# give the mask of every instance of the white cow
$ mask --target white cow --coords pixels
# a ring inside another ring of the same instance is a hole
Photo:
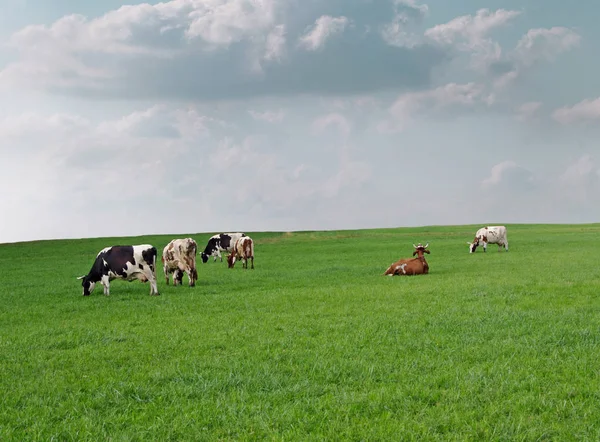
[[[473,253],[479,245],[483,245],[484,252],[487,252],[487,244],[497,244],[499,247],[498,251],[501,251],[503,245],[506,251],[508,251],[507,231],[505,226],[486,226],[478,230],[473,241],[474,242],[466,242],[469,246],[469,252]]]

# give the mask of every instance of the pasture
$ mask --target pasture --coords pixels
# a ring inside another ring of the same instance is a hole
[[[512,440],[600,440],[600,225],[507,225],[510,251],[498,253],[496,245],[469,255],[467,243],[480,225],[317,232],[267,233],[246,232],[255,240],[255,270],[228,269],[226,262],[197,262],[199,279],[195,288],[166,286],[160,265],[157,271],[160,297],[150,297],[148,283],[113,281],[109,298],[103,295],[101,285],[88,297],[83,297],[78,276],[86,274],[99,250],[108,245],[151,243],[160,251],[172,239],[189,234],[0,244],[0,440]],[[411,277],[383,277],[385,269],[398,258],[411,256],[417,242],[429,242],[430,274]],[[201,251],[212,233],[192,234]]]

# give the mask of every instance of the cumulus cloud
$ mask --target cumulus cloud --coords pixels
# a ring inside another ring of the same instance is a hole
[[[535,116],[538,112],[542,106],[542,102],[537,102],[528,102],[524,103],[516,108],[517,119],[520,121],[529,121],[535,118]]]
[[[521,11],[500,9],[492,12],[488,9],[480,9],[473,15],[465,15],[457,17],[446,23],[434,26],[425,31],[425,36],[441,45],[454,47],[459,50],[471,53],[473,65],[477,67],[487,66],[492,62],[500,59],[502,52],[500,45],[488,36],[492,31],[503,26],[521,14]]]
[[[570,107],[566,106],[558,109],[553,112],[553,118],[557,121],[563,124],[567,124],[584,121],[600,120],[600,98],[593,99],[595,100],[586,99]]]
[[[327,128],[331,126],[336,126],[342,135],[348,136],[351,130],[351,126],[347,119],[342,115],[338,113],[332,113],[325,115],[318,118],[313,122],[313,129],[317,132],[322,132]]]
[[[496,28],[503,26],[512,19],[519,15],[519,11],[500,9],[492,12],[488,9],[480,9],[473,15],[466,15],[457,17],[444,24],[437,25],[425,31],[425,36],[441,44],[451,44],[460,43],[460,46],[468,49],[473,50],[484,44],[489,33]]]
[[[470,107],[482,102],[484,90],[482,86],[475,83],[460,84],[450,83],[440,87],[420,92],[412,92],[403,94],[398,97],[389,109],[390,118],[379,125],[380,130],[385,132],[388,131],[400,130],[407,126],[416,116],[421,115],[435,114],[443,110],[457,106],[464,107]]]
[[[251,109],[248,112],[254,119],[271,123],[278,123],[283,120],[285,116],[285,112],[281,109],[274,111],[259,111]]]
[[[548,29],[542,28],[530,29],[519,41],[514,50],[505,57],[491,64],[490,67],[491,71],[498,74],[494,84],[498,88],[504,88],[515,80],[527,70],[538,65],[543,62],[552,62],[561,54],[578,46],[580,42],[581,38],[576,32],[570,29],[562,27],[554,27]]]
[[[561,197],[563,203],[566,203],[569,208],[580,213],[595,211],[600,203],[600,165],[591,154],[585,154],[567,166],[563,173],[559,176],[558,183],[557,196]]]
[[[308,29],[306,33],[299,38],[299,45],[309,51],[314,51],[322,48],[327,40],[336,34],[343,32],[349,22],[348,18],[343,16],[339,17],[333,17],[325,15],[318,18],[313,26]]]
[[[72,14],[50,24],[28,26],[12,35],[10,43],[18,58],[0,71],[0,86],[10,90],[16,87],[28,87],[57,93],[97,98],[141,99],[238,99],[259,96],[320,93],[325,94],[362,93],[369,91],[429,85],[432,69],[446,60],[444,50],[426,44],[411,48],[390,46],[377,34],[364,35],[364,27],[350,26],[355,20],[343,14],[318,14],[319,9],[359,9],[364,7],[363,0],[328,4],[307,4],[304,10],[316,15],[293,14],[294,3],[271,0],[258,2],[250,0],[217,0],[209,1],[172,0],[161,3],[124,6],[94,19]],[[381,17],[372,17],[374,27],[381,23]],[[364,25],[365,16],[358,19]],[[288,41],[301,43],[288,45]]]
[[[424,4],[419,4],[414,0],[394,0],[394,16],[392,22],[387,24],[382,27],[381,32],[382,38],[389,44],[395,46],[411,48],[423,43],[422,38],[414,32],[410,31],[411,25],[421,22],[427,14],[429,10],[428,6]]]
[[[533,173],[527,169],[519,165],[513,161],[504,161],[493,166],[489,177],[485,178],[482,182],[482,188],[489,190],[502,190],[510,192],[512,194],[532,189],[535,185],[535,179]]]
[[[157,216],[156,208],[165,213],[185,212],[187,216],[175,228],[182,231],[219,230],[235,226],[240,213],[251,214],[257,219],[269,218],[274,225],[300,228],[298,216],[324,198],[336,198],[361,187],[371,176],[370,166],[354,158],[344,146],[318,156],[298,156],[291,158],[285,150],[268,148],[272,143],[269,138],[253,137],[220,119],[200,113],[197,108],[156,105],[111,120],[96,122],[67,115],[49,115],[29,114],[0,120],[0,145],[12,147],[4,153],[7,163],[0,168],[0,186],[10,188],[18,177],[25,175],[33,178],[22,185],[18,196],[1,199],[19,214],[23,204],[53,213],[53,219],[39,229],[46,236],[95,236],[132,234],[126,228],[140,221],[156,231],[173,231],[168,217]],[[109,228],[104,222],[106,212],[112,217],[124,216],[130,221],[117,228],[113,222]],[[18,229],[18,218],[6,218],[2,230],[13,235]],[[343,122],[332,119],[325,126]],[[30,125],[38,128],[33,134]],[[52,208],[60,207],[60,214]]]

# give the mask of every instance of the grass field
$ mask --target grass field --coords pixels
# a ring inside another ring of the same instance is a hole
[[[255,270],[227,269],[226,262],[198,264],[199,282],[194,288],[166,286],[159,268],[159,297],[150,297],[148,283],[113,281],[109,298],[104,296],[100,284],[90,297],[83,297],[78,276],[87,273],[98,251],[109,244],[152,243],[160,251],[175,235],[34,242],[0,245],[0,440],[511,440],[600,440],[600,224],[590,225],[507,225],[510,251],[498,253],[495,244],[470,256],[467,244],[479,226],[464,226],[293,233],[248,233],[255,239]],[[416,242],[430,242],[430,275],[386,278],[382,273],[397,258],[410,257]],[[211,234],[192,234],[202,249]]]

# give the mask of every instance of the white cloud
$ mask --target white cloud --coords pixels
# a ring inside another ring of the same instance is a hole
[[[576,47],[579,45],[581,38],[578,34],[568,28],[560,27],[554,27],[548,29],[542,28],[530,29],[525,36],[521,38],[512,52],[510,52],[504,60],[499,60],[500,64],[510,65],[510,68],[496,79],[494,85],[498,90],[506,87],[519,77],[525,70],[529,69],[542,62],[554,62],[559,55]]]
[[[327,15],[323,15],[317,19],[312,27],[307,28],[306,33],[299,38],[299,45],[307,50],[312,51],[318,50],[324,46],[327,40],[336,34],[342,33],[349,23],[348,18],[344,16],[334,17]]]
[[[273,30],[267,35],[266,39],[264,59],[268,61],[276,59],[279,60],[283,56],[285,49],[286,40],[285,33],[285,25],[278,25],[273,28]]]
[[[457,47],[457,49],[471,53],[473,66],[477,68],[482,68],[501,58],[502,52],[500,45],[488,36],[494,30],[504,26],[510,21],[521,14],[520,11],[500,9],[492,12],[488,9],[480,9],[473,15],[459,16],[444,24],[437,25],[425,31],[425,36],[431,40],[441,45]]]
[[[255,120],[259,120],[264,121],[271,123],[277,123],[282,122],[285,116],[285,112],[281,109],[277,111],[259,111],[250,109],[248,112]]]
[[[531,29],[522,38],[518,43],[515,49],[514,57],[524,66],[530,66],[540,61],[553,61],[558,55],[571,49],[579,45],[581,38],[578,34],[568,28],[560,27],[554,27],[547,29],[541,28]]]
[[[511,191],[521,191],[530,189],[534,184],[535,180],[533,174],[528,170],[520,166],[515,161],[504,161],[493,166],[490,173],[490,176],[482,181],[482,187],[485,189],[503,187]]]
[[[428,6],[424,4],[419,4],[414,0],[395,0],[395,6],[396,10],[392,22],[384,26],[381,30],[381,36],[387,43],[394,46],[412,48],[422,43],[422,38],[415,33],[409,31],[410,27],[412,23],[421,21],[427,14],[429,10]]]
[[[425,36],[441,44],[454,44],[459,42],[460,46],[472,50],[476,49],[485,41],[488,34],[493,30],[504,25],[514,18],[521,14],[519,11],[499,9],[499,10],[492,12],[488,9],[479,9],[474,16],[472,15],[466,15],[457,17],[450,21],[444,24],[437,25],[425,31]]]
[[[592,205],[597,206],[600,202],[600,166],[591,155],[587,154],[582,156],[566,168],[559,178],[559,191],[565,200],[582,205]]]
[[[470,107],[480,102],[484,99],[483,94],[484,90],[482,86],[475,83],[460,84],[450,83],[443,86],[423,92],[412,92],[403,94],[399,96],[389,109],[391,120],[383,123],[379,126],[380,130],[384,132],[397,130],[401,130],[417,116],[437,112],[450,107],[457,106],[463,106]]]
[[[528,121],[533,119],[542,106],[542,102],[537,102],[528,102],[524,103],[516,108],[517,119],[520,121]]]
[[[313,123],[313,129],[319,132],[324,131],[327,127],[332,126],[337,126],[342,135],[348,136],[351,130],[351,126],[348,120],[342,115],[338,113],[330,113],[317,118]]]
[[[566,106],[558,109],[553,112],[553,118],[557,121],[563,124],[566,124],[583,121],[587,121],[600,120],[600,97],[593,100],[586,99],[570,107]]]
[[[33,83],[41,82],[45,85],[63,87],[73,86],[100,87],[105,81],[117,78],[119,74],[118,57],[144,56],[172,59],[181,55],[192,48],[214,49],[244,40],[262,46],[265,60],[275,59],[281,56],[283,49],[284,28],[274,25],[276,5],[275,0],[214,0],[206,1],[172,0],[163,3],[128,5],[91,19],[75,14],[62,17],[49,26],[41,25],[28,26],[12,35],[9,45],[21,54],[20,60],[0,71],[0,83],[22,82],[24,78]],[[92,63],[93,57],[111,56],[110,62],[100,60]]]

